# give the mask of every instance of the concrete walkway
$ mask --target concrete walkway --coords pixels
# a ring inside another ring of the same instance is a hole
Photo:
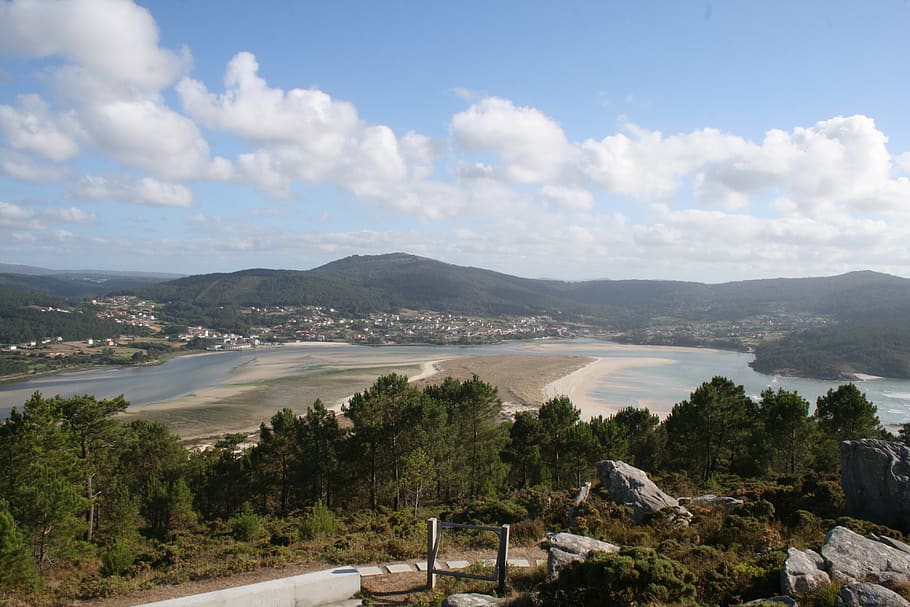
[[[342,567],[235,587],[145,604],[137,607],[245,607],[250,604],[265,607],[354,607],[360,604],[360,599],[352,599],[361,589],[361,578],[419,572],[427,572],[428,562],[415,560],[385,564]],[[442,559],[437,561],[436,569],[457,570],[468,568],[472,562],[479,562],[491,567],[495,565],[495,559],[476,559],[472,561],[461,559]],[[507,562],[509,568],[525,568],[536,567],[546,563],[543,559],[510,558]]]
[[[429,567],[427,561],[410,561],[379,565],[367,565],[354,567],[361,577],[369,577],[381,575],[389,575],[419,571],[425,573]],[[528,568],[546,565],[546,559],[508,558],[507,562],[508,568]],[[451,560],[439,559],[436,564],[436,569],[451,570],[461,570],[470,566],[471,561],[465,560]],[[495,566],[495,559],[477,559],[486,566]]]

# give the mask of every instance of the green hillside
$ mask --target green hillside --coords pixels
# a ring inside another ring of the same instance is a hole
[[[122,326],[112,321],[97,318],[93,311],[79,306],[73,306],[63,300],[42,294],[0,286],[0,343],[14,344],[50,337],[61,337],[65,340],[80,340],[88,337],[101,338],[118,336],[123,330]]]
[[[795,332],[779,340],[763,342],[757,350],[756,369],[769,373],[782,372],[815,377],[842,377],[856,372],[909,377],[910,340],[900,338],[910,316],[910,280],[873,272],[856,272],[830,277],[753,280],[718,284],[641,280],[605,280],[578,282],[527,279],[471,267],[463,267],[401,253],[373,256],[351,256],[308,271],[253,269],[233,273],[192,276],[172,281],[127,290],[131,293],[166,304],[164,312],[175,322],[206,325],[242,332],[248,330],[250,319],[240,311],[249,306],[325,306],[353,315],[409,309],[491,316],[508,315],[544,315],[598,326],[636,342],[745,347],[743,340],[716,334],[702,338],[693,333],[695,325],[753,323],[759,336],[769,328],[779,338],[782,330]],[[680,327],[691,332],[684,334],[673,331]]]
[[[160,282],[164,278],[153,276],[137,276],[71,272],[72,273],[42,274],[44,275],[11,273],[0,273],[0,287],[36,292],[62,298],[76,298],[81,299],[98,297],[112,292],[144,286]]]

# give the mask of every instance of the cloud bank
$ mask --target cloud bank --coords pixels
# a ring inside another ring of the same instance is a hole
[[[137,267],[169,267],[146,256],[169,247],[176,260],[198,255],[201,272],[271,264],[290,256],[305,268],[334,255],[401,250],[526,275],[576,279],[608,276],[673,277],[708,280],[787,274],[829,274],[862,266],[910,275],[908,204],[910,200],[910,151],[889,149],[887,137],[867,115],[819,116],[814,124],[781,126],[753,139],[707,126],[667,134],[627,120],[609,132],[593,132],[573,141],[558,120],[528,102],[472,93],[459,95],[461,106],[438,133],[421,133],[363,119],[354,100],[343,100],[315,86],[284,88],[268,82],[254,53],[239,49],[223,68],[222,82],[206,82],[194,75],[190,48],[163,49],[153,14],[128,0],[0,0],[0,60],[23,61],[45,76],[43,88],[20,92],[0,104],[0,172],[24,194],[32,187],[57,188],[43,210],[26,199],[0,201],[0,229],[8,242],[27,243],[38,257],[65,242],[86,257],[122,245]],[[146,233],[138,247],[100,233],[98,228],[120,229],[109,209],[132,206],[159,208],[190,231],[207,224],[208,232],[191,239]],[[276,213],[288,216],[288,205],[299,206],[305,219],[296,224],[267,223]],[[246,192],[243,204],[228,208],[212,191]],[[302,193],[323,187],[339,193],[324,202]],[[377,217],[399,218],[405,227],[375,226]]]

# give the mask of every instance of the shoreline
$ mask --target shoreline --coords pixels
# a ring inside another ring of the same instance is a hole
[[[591,339],[568,340],[542,339],[516,342],[502,348],[430,348],[410,349],[360,346],[343,342],[288,342],[285,347],[247,350],[248,355],[214,384],[195,386],[192,391],[172,399],[131,406],[123,418],[127,421],[141,417],[161,421],[189,441],[230,432],[253,431],[278,410],[286,407],[301,415],[317,397],[337,413],[354,393],[368,389],[378,376],[390,373],[404,374],[419,388],[449,375],[463,382],[475,374],[498,389],[506,415],[519,411],[535,411],[547,400],[564,393],[581,412],[582,419],[610,415],[627,406],[646,407],[653,413],[665,418],[676,401],[686,398],[689,388],[681,385],[676,400],[655,396],[655,383],[648,379],[652,374],[661,390],[678,387],[660,383],[661,368],[686,359],[671,352],[706,352],[705,348],[655,347],[620,344]],[[179,357],[213,356],[225,352],[195,351]],[[682,369],[666,372],[667,376],[685,375]],[[894,429],[893,417],[883,423]],[[881,415],[885,404],[876,400]],[[18,407],[24,400],[10,404]],[[758,393],[762,386],[751,388]]]
[[[587,420],[599,416],[608,417],[628,405],[612,405],[597,399],[592,396],[597,384],[606,379],[613,379],[617,373],[627,369],[675,364],[674,360],[654,357],[647,358],[598,358],[579,369],[546,385],[544,389],[545,398],[550,399],[563,395],[568,396],[574,406],[581,411],[581,420]],[[669,413],[669,409],[665,410],[659,408],[650,411],[664,418]]]

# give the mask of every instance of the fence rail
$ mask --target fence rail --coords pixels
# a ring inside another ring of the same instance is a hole
[[[459,578],[463,578],[497,582],[497,591],[500,596],[504,595],[506,590],[507,568],[509,533],[509,524],[498,527],[445,522],[440,521],[436,518],[428,518],[427,549],[428,554],[427,565],[427,584],[430,591],[435,587],[437,575],[442,575]],[[464,572],[437,569],[436,565],[442,534],[445,529],[463,529],[495,532],[500,540],[494,570],[492,574],[488,576]]]

